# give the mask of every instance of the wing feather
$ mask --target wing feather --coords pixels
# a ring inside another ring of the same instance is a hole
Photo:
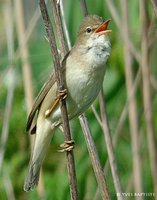
[[[26,128],[26,131],[30,131],[31,132],[32,123],[37,112],[38,111],[39,111],[41,104],[43,101],[45,97],[55,82],[56,80],[55,75],[56,74],[52,73],[46,82],[43,86],[41,90],[35,100],[31,111],[28,117]],[[62,74],[65,68],[65,66],[66,60],[67,58],[70,53],[69,51],[64,58],[62,62]],[[36,130],[36,122],[33,126],[33,130]],[[34,134],[34,131],[33,132]]]
[[[42,102],[52,86],[55,82],[55,78],[54,74],[52,74],[43,86],[41,90],[35,100],[31,111],[28,117],[26,128],[26,131],[29,131],[31,127],[34,117],[36,113],[39,109]]]

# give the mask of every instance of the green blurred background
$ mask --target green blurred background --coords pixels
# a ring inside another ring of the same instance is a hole
[[[22,70],[22,63],[20,57],[13,59],[13,68],[16,76],[12,76],[10,69],[10,62],[8,56],[8,41],[6,32],[7,28],[7,21],[5,21],[5,14],[7,11],[8,1],[1,1],[0,12],[0,131],[1,141],[0,156],[4,153],[3,163],[0,167],[0,199],[4,200],[13,198],[21,200],[28,199],[42,199],[37,190],[27,193],[23,192],[23,185],[28,166],[30,155],[30,147],[29,136],[25,131],[27,116],[26,100],[24,90]],[[115,21],[105,0],[94,0],[96,1],[86,0],[89,14],[96,14],[106,19],[111,18],[110,29],[112,29],[110,36],[112,47],[112,53],[107,63],[107,69],[103,86],[107,107],[107,112],[112,138],[117,130],[117,126],[122,111],[127,100],[126,83],[123,48],[124,44],[123,38],[120,32],[121,27],[117,27]],[[69,190],[69,185],[66,164],[66,159],[64,153],[57,153],[58,146],[65,140],[63,134],[57,131],[52,141],[43,165],[43,179],[45,196],[43,199],[66,200],[70,199]],[[49,45],[47,41],[44,37],[46,34],[42,18],[40,17],[35,26],[31,35],[28,40],[27,45],[29,54],[28,58],[31,68],[33,85],[32,85],[34,96],[36,96],[52,70],[52,62]],[[78,119],[71,121],[71,128],[75,142],[75,149],[74,151],[79,194],[79,199],[84,200],[93,200],[98,186],[94,174],[84,138]],[[115,154],[121,183],[124,191],[134,192],[133,180],[132,155],[129,121],[127,114],[123,125],[119,133],[118,140],[115,150]],[[142,165],[141,169],[143,192],[153,192],[153,184],[148,149],[148,143],[146,135],[146,125],[143,108],[143,100],[142,83],[141,79],[137,89],[136,96],[137,110],[138,116],[140,157]],[[156,93],[157,85],[153,84],[157,78],[156,57],[157,53],[156,36],[156,19],[151,1],[147,1],[148,11],[148,18],[149,22],[148,27],[151,26],[149,33],[150,44],[149,51],[149,56],[150,70],[154,81],[151,85],[151,91],[154,133],[157,132],[157,117],[156,113],[157,103],[157,97]],[[74,44],[79,26],[83,18],[83,16],[79,0],[64,0],[64,8],[67,25],[72,45]],[[141,53],[141,31],[142,25],[140,17],[139,1],[132,0],[128,2],[129,30],[130,38],[137,51]],[[86,112],[100,159],[103,167],[108,157],[106,147],[102,131],[90,108]],[[8,92],[11,84],[14,84],[13,98],[11,112],[9,116],[8,137],[4,146],[2,134],[6,114],[5,114]],[[38,0],[22,0],[24,12],[25,30],[27,28],[38,5]],[[15,10],[15,0],[11,1],[11,8],[10,19],[13,19],[13,33],[14,51],[16,52],[19,46],[16,24]],[[106,179],[110,194],[112,199],[116,199],[116,194],[110,169],[106,172]],[[139,68],[139,63],[132,57],[132,65],[133,77],[135,77]],[[122,18],[120,1],[115,1],[114,4],[119,17]],[[99,114],[99,109],[98,100],[96,100],[94,104]],[[50,14],[52,17],[52,10],[49,2],[48,2]],[[152,197],[145,197],[142,199],[155,199]],[[135,197],[130,197],[127,199],[135,199]],[[9,198],[9,192],[13,195]],[[157,138],[155,133],[155,144]],[[100,194],[97,199],[101,199]],[[122,27],[123,23],[121,19]]]

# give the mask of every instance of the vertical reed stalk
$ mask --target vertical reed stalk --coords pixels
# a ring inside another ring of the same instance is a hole
[[[142,24],[141,31],[141,65],[142,69],[143,87],[143,96],[144,108],[144,112],[146,124],[147,135],[148,147],[150,162],[151,171],[152,175],[154,190],[155,193],[157,194],[157,156],[155,144],[154,133],[153,121],[152,106],[151,90],[150,83],[150,75],[149,56],[149,50],[148,45],[149,47],[148,32],[148,6],[147,8],[148,5],[146,0],[140,0],[140,8],[141,26]],[[155,198],[157,199],[157,195],[156,196]]]
[[[21,0],[15,0],[15,5],[16,23],[17,31],[19,44],[21,60],[22,62],[22,73],[23,77],[24,87],[25,96],[26,100],[27,114],[29,114],[33,104],[33,98],[32,79],[31,68],[28,57],[29,57],[29,53],[26,41],[25,34],[25,27],[24,16],[24,12],[22,2]],[[42,197],[45,195],[43,181],[42,183],[42,178],[41,178],[40,178],[38,186],[38,192],[40,197]],[[34,136],[32,136],[30,137],[31,149],[33,148],[34,140]],[[41,175],[39,176],[41,177]]]
[[[48,13],[46,5],[44,0],[40,0],[40,7],[45,26],[47,33],[50,45],[52,58],[54,63],[56,79],[57,83],[58,90],[60,91],[64,90],[64,84],[61,71],[61,66],[58,52],[53,29]],[[68,172],[70,183],[70,189],[71,199],[74,200],[78,200],[78,195],[76,178],[75,165],[74,159],[73,150],[66,152],[67,158],[67,164]],[[65,141],[72,141],[71,136],[69,124],[68,115],[66,105],[66,99],[61,99],[60,104],[61,111],[61,115],[64,133],[65,139]],[[60,23],[60,20],[58,15],[57,17],[56,6],[54,0],[50,3],[52,3],[53,9],[55,13],[55,20]],[[61,35],[59,36],[63,37],[62,31],[62,27],[58,27]],[[61,43],[63,50],[66,51],[65,46]]]
[[[130,131],[131,140],[132,150],[133,170],[133,171],[134,191],[137,193],[142,193],[142,187],[141,168],[141,164],[139,151],[140,147],[139,142],[139,136],[138,131],[139,133],[138,122],[137,111],[136,98],[134,94],[130,101],[128,106],[129,114],[128,112],[129,117]],[[132,62],[132,58],[129,46],[129,31],[128,8],[128,2],[125,0],[121,0],[122,17],[123,21],[122,23],[123,25],[122,29],[124,34],[124,52],[125,72],[126,82],[127,96],[129,97],[132,90],[134,81],[133,78]],[[135,197],[136,199],[141,200],[143,199],[142,196],[138,196],[140,197]]]

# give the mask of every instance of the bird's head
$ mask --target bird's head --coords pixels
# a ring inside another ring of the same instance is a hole
[[[88,15],[90,16],[85,17],[79,29],[78,36],[76,41],[74,47],[78,49],[79,51],[84,52],[92,56],[97,56],[106,60],[110,54],[111,50],[111,47],[109,37],[109,33],[112,31],[107,29],[110,21],[110,19],[106,21],[103,21],[99,16],[95,15]]]

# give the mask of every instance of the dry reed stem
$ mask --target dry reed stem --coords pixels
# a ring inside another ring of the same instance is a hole
[[[69,34],[67,27],[66,21],[65,18],[64,9],[63,4],[63,0],[59,0],[57,6],[58,4],[58,9],[60,13],[62,21],[64,31],[66,40],[67,41],[68,49],[69,51],[71,48],[71,44]]]
[[[63,30],[62,28],[62,24],[60,16],[59,9],[57,10],[58,5],[57,7],[56,2],[57,1],[51,0],[51,5],[52,9],[55,22],[57,34],[59,39],[59,48],[61,52],[62,58],[64,58],[68,51],[67,48],[64,36]]]
[[[58,90],[60,91],[64,90],[64,83],[62,78],[61,67],[59,56],[57,49],[53,28],[51,24],[46,5],[44,0],[40,0],[40,7],[46,30],[48,37],[51,50],[52,59],[53,59],[55,70],[56,79],[57,83]],[[66,152],[67,158],[67,164],[68,172],[70,183],[70,190],[71,198],[72,200],[76,200],[78,199],[78,195],[76,179],[75,164],[74,159],[73,150]],[[64,99],[60,100],[61,116],[63,127],[65,139],[65,141],[70,141],[72,140],[71,137],[69,124],[67,111],[66,104],[66,100]],[[50,2],[54,5],[52,6],[55,6],[55,2]]]
[[[11,65],[9,70],[7,74],[9,77],[6,76],[5,78],[8,79],[7,86],[8,91],[7,96],[6,105],[4,113],[4,117],[2,129],[0,144],[0,171],[2,170],[4,186],[8,199],[16,200],[15,199],[15,197],[12,183],[10,178],[8,172],[7,168],[3,166],[3,163],[5,152],[6,144],[8,139],[9,129],[9,125],[12,108],[13,101],[14,95],[15,84],[16,82],[15,78],[15,74],[12,63],[13,62],[14,52],[13,32],[13,20],[9,18],[12,13],[11,1],[9,0],[6,3],[4,10],[5,25],[6,24],[7,24],[6,29],[6,34],[8,53],[8,59]],[[3,171],[2,168],[2,166],[3,168]]]
[[[128,97],[127,95],[127,99],[122,111],[118,121],[114,135],[115,135],[113,139],[113,143],[115,147],[116,142],[117,144],[118,136],[124,124],[124,122],[127,116],[128,112],[128,106],[131,100],[135,94],[137,90],[138,86],[140,82],[141,76],[141,68],[139,68],[137,73],[136,76],[134,83],[134,84],[131,91],[130,92]]]
[[[21,45],[25,46],[28,42],[28,40],[29,40],[32,33],[40,17],[40,15],[39,6],[38,6],[35,11],[34,14],[31,19],[29,23],[27,28],[26,29],[23,38],[24,36],[25,40],[21,42],[23,43]],[[19,45],[15,52],[14,57],[13,59],[15,60],[19,59],[21,54],[21,49]],[[3,76],[4,75],[0,76],[0,82],[0,84],[2,80],[1,77],[5,77]]]
[[[92,103],[91,108],[93,113],[97,121],[101,127],[102,129],[103,124],[102,126],[102,122],[98,113],[94,105]]]
[[[96,174],[95,173],[99,186],[100,192],[104,200],[105,196],[109,196],[108,191],[109,190],[104,191],[104,188],[107,188],[106,184],[102,171],[98,157],[98,155],[94,148],[93,147],[92,145],[93,143],[95,147],[95,145],[91,135],[90,129],[87,122],[87,118],[86,121],[85,119],[86,123],[82,120],[80,119],[81,126],[83,127],[83,132],[86,140],[89,141],[90,141],[87,145],[90,156],[92,163],[98,163],[97,165],[93,165],[94,170]],[[71,48],[71,45],[69,36],[65,20],[64,15],[64,11],[63,6],[61,1],[62,0],[58,1],[58,9],[61,9],[60,13],[63,13],[61,14],[62,18],[62,21],[64,26],[64,30],[66,34],[66,39],[69,41],[66,43],[70,44],[67,46]],[[87,136],[86,133],[87,131],[89,135],[90,133],[90,136]],[[96,172],[100,172],[101,173],[96,173]],[[85,8],[87,8],[86,5]],[[91,138],[91,142],[90,140]]]
[[[7,90],[8,88],[6,103],[4,114],[3,121],[1,137],[0,144],[0,170],[1,170],[3,162],[5,151],[6,144],[8,139],[9,129],[10,115],[11,117],[12,106],[14,94],[15,84],[15,74],[13,70],[14,69],[10,70],[10,74],[8,73],[10,76],[7,78],[9,79],[8,82]]]
[[[82,9],[83,15],[84,17],[88,15],[88,11],[87,7],[86,0],[80,0],[80,4]]]
[[[115,125],[116,129],[113,137],[113,145],[114,149],[115,149],[118,142],[118,139],[120,135],[120,132],[123,126],[127,116],[128,110],[128,106],[131,99],[135,93],[137,89],[140,82],[141,74],[141,68],[139,68],[139,69],[136,76],[132,90],[130,92],[130,96],[128,96],[126,102],[120,115],[119,120],[116,126]],[[92,110],[97,120],[101,127],[102,129],[102,123],[98,113],[97,112],[93,105],[92,106]],[[104,169],[102,170],[104,170],[104,174],[106,175],[108,171],[109,167],[109,160],[107,159],[105,163]],[[98,199],[98,189],[97,189],[94,199],[94,200]]]
[[[141,164],[139,150],[139,139],[138,130],[139,132],[138,123],[137,111],[136,98],[134,94],[129,103],[128,108],[129,114],[128,112],[129,117],[130,129],[131,140],[132,150],[133,170],[133,171],[134,191],[137,193],[142,193],[142,187],[141,168]],[[129,33],[128,14],[128,4],[126,0],[121,0],[121,4],[122,16],[123,20],[121,28],[123,32],[124,36],[124,56],[125,68],[126,86],[127,92],[127,96],[130,96],[130,91],[132,90],[133,86],[133,81],[134,83],[133,77],[132,62],[132,58],[129,46]],[[141,200],[144,198],[141,196],[137,197],[134,198],[140,200]]]
[[[113,179],[114,184],[115,186],[116,192],[122,194],[122,191],[120,183],[119,178],[117,171],[117,167],[115,161],[113,150],[112,143],[110,135],[109,126],[106,126],[108,125],[105,120],[105,129],[107,132],[108,133],[106,137],[106,132],[105,135],[106,144],[107,148],[109,157],[111,168]],[[101,109],[102,108],[103,108],[101,113],[102,113],[103,117],[107,120],[107,118],[106,113],[104,113],[102,112],[106,112],[105,111],[104,107],[105,109],[103,102],[100,102]],[[86,11],[87,7],[86,6],[85,1],[81,1],[81,4],[83,9],[83,13],[87,14],[87,9]],[[119,198],[117,199],[123,199],[122,195],[121,195],[117,197]],[[102,124],[100,122],[100,119],[99,122],[100,123],[102,126],[103,130],[104,130],[103,122]],[[97,119],[98,119],[100,118],[96,115]]]
[[[26,44],[26,42],[24,46],[25,36],[25,26],[24,22],[23,7],[21,0],[15,0],[15,7],[16,21],[17,31],[20,48],[22,64],[23,76],[24,86],[26,101],[27,111],[28,115],[32,107],[33,103],[33,96],[32,85],[31,68],[28,58],[29,56],[28,49]]]
[[[148,45],[149,45],[147,28],[148,26],[148,16],[147,3],[149,3],[145,0],[140,0],[140,11],[141,23],[142,27],[141,32],[141,58],[143,85],[143,96],[144,108],[145,122],[146,120],[147,137],[148,147],[150,162],[151,171],[152,175],[154,190],[156,197],[155,197],[157,200],[157,158],[155,142],[153,122],[152,105],[151,91],[150,82],[150,73],[149,58]]]
[[[26,28],[23,36],[25,39],[23,42],[22,40],[20,45],[25,46],[25,44],[26,46],[28,42],[33,31],[34,30],[37,23],[40,18],[40,12],[39,5],[34,12],[34,13],[27,27]],[[20,46],[16,49],[15,56],[14,56],[15,58],[13,59],[18,59],[20,56],[22,52],[20,51],[24,49],[19,48],[21,47]],[[46,2],[49,0],[44,1]]]
[[[95,174],[99,187],[100,193],[102,197],[102,199],[110,198],[107,187],[107,185],[100,163],[96,149],[95,144],[92,138],[92,136],[88,123],[87,119],[84,114],[82,114],[79,119],[80,119],[80,123],[83,131],[87,146],[88,150],[91,160],[92,164]],[[88,12],[86,2],[85,0],[80,0],[80,5],[81,3],[82,10],[84,17],[87,16]]]
[[[116,9],[115,4],[114,6],[113,0],[106,0],[106,3],[116,24],[117,28],[118,28],[120,33],[122,37],[122,39],[125,37],[123,32],[121,28],[121,24],[122,26],[121,22],[122,20]],[[132,54],[135,58],[138,63],[140,63],[140,60],[141,56],[139,52],[138,52],[136,47],[134,45],[130,39],[131,38],[128,38],[128,42],[130,50]]]
[[[29,55],[29,54],[26,42],[25,33],[24,14],[22,2],[21,0],[16,0],[14,1],[15,5],[16,23],[18,38],[19,43],[20,53],[22,64],[22,72],[24,84],[24,90],[25,94],[27,111],[27,115],[28,115],[33,105],[33,95],[32,84],[33,86],[32,80],[31,67],[28,59]],[[43,181],[42,183],[42,178],[39,179],[38,189],[38,193],[41,198],[45,195]],[[31,151],[33,148],[34,140],[34,136],[29,136],[30,137]]]
[[[6,29],[6,35],[8,54],[8,59],[10,63],[11,66],[10,69],[7,74],[8,76],[7,86],[7,90],[6,105],[5,107],[3,121],[2,130],[0,144],[0,172],[2,167],[2,166],[4,158],[6,144],[8,139],[9,129],[9,125],[12,108],[13,100],[14,96],[15,82],[16,82],[15,77],[15,73],[12,64],[14,52],[13,35],[13,21],[14,20],[10,19],[10,15],[12,12],[11,6],[11,2],[9,1],[7,1],[7,2],[4,9],[4,15],[5,23],[7,24]]]
[[[92,137],[90,128],[89,127],[87,120],[84,114],[83,114],[78,118],[80,119],[80,123],[83,131],[86,142],[90,157],[94,171],[99,187],[101,195],[103,200],[109,200],[110,198],[106,182],[104,176],[103,171],[102,171],[99,159],[95,144]]]
[[[117,198],[119,200],[123,200],[122,191],[122,189],[118,173],[117,165],[113,148],[112,142],[111,135],[109,127],[109,123],[108,121],[106,109],[105,100],[103,92],[103,90],[101,90],[99,96],[99,100],[101,116],[103,128],[103,130],[106,146],[109,160],[112,176],[116,193],[117,195],[118,193]]]
[[[13,63],[14,51],[13,31],[13,21],[12,17],[10,20],[10,16],[13,12],[12,11],[11,1],[9,0],[6,3],[4,10],[4,14],[5,24],[7,24],[6,29],[6,35],[8,54],[8,59],[10,63],[10,68],[7,73],[5,78],[8,79],[7,84],[7,90],[8,88],[6,103],[4,114],[1,137],[0,144],[0,171],[2,170],[3,180],[6,193],[6,194],[9,200],[10,199],[15,200],[15,197],[12,183],[7,170],[5,166],[4,168],[3,165],[4,158],[5,152],[5,150],[9,134],[9,125],[11,114],[13,102],[15,86],[16,82],[15,74],[12,63]],[[3,171],[2,168],[2,166],[3,167]],[[8,78],[7,76],[8,74]]]
[[[131,193],[129,192],[133,190],[133,184],[134,182],[133,177],[134,179],[133,174],[131,174],[128,180],[128,182],[126,187],[126,191],[124,192],[129,193]],[[143,128],[142,125],[139,129],[139,146],[141,147],[144,142],[143,132]],[[142,155],[141,158],[141,163],[143,163],[143,161],[145,158],[144,157],[146,156]],[[127,198],[126,196],[126,200],[128,199],[129,200],[130,199],[129,195]],[[143,114],[143,109],[142,112]]]

